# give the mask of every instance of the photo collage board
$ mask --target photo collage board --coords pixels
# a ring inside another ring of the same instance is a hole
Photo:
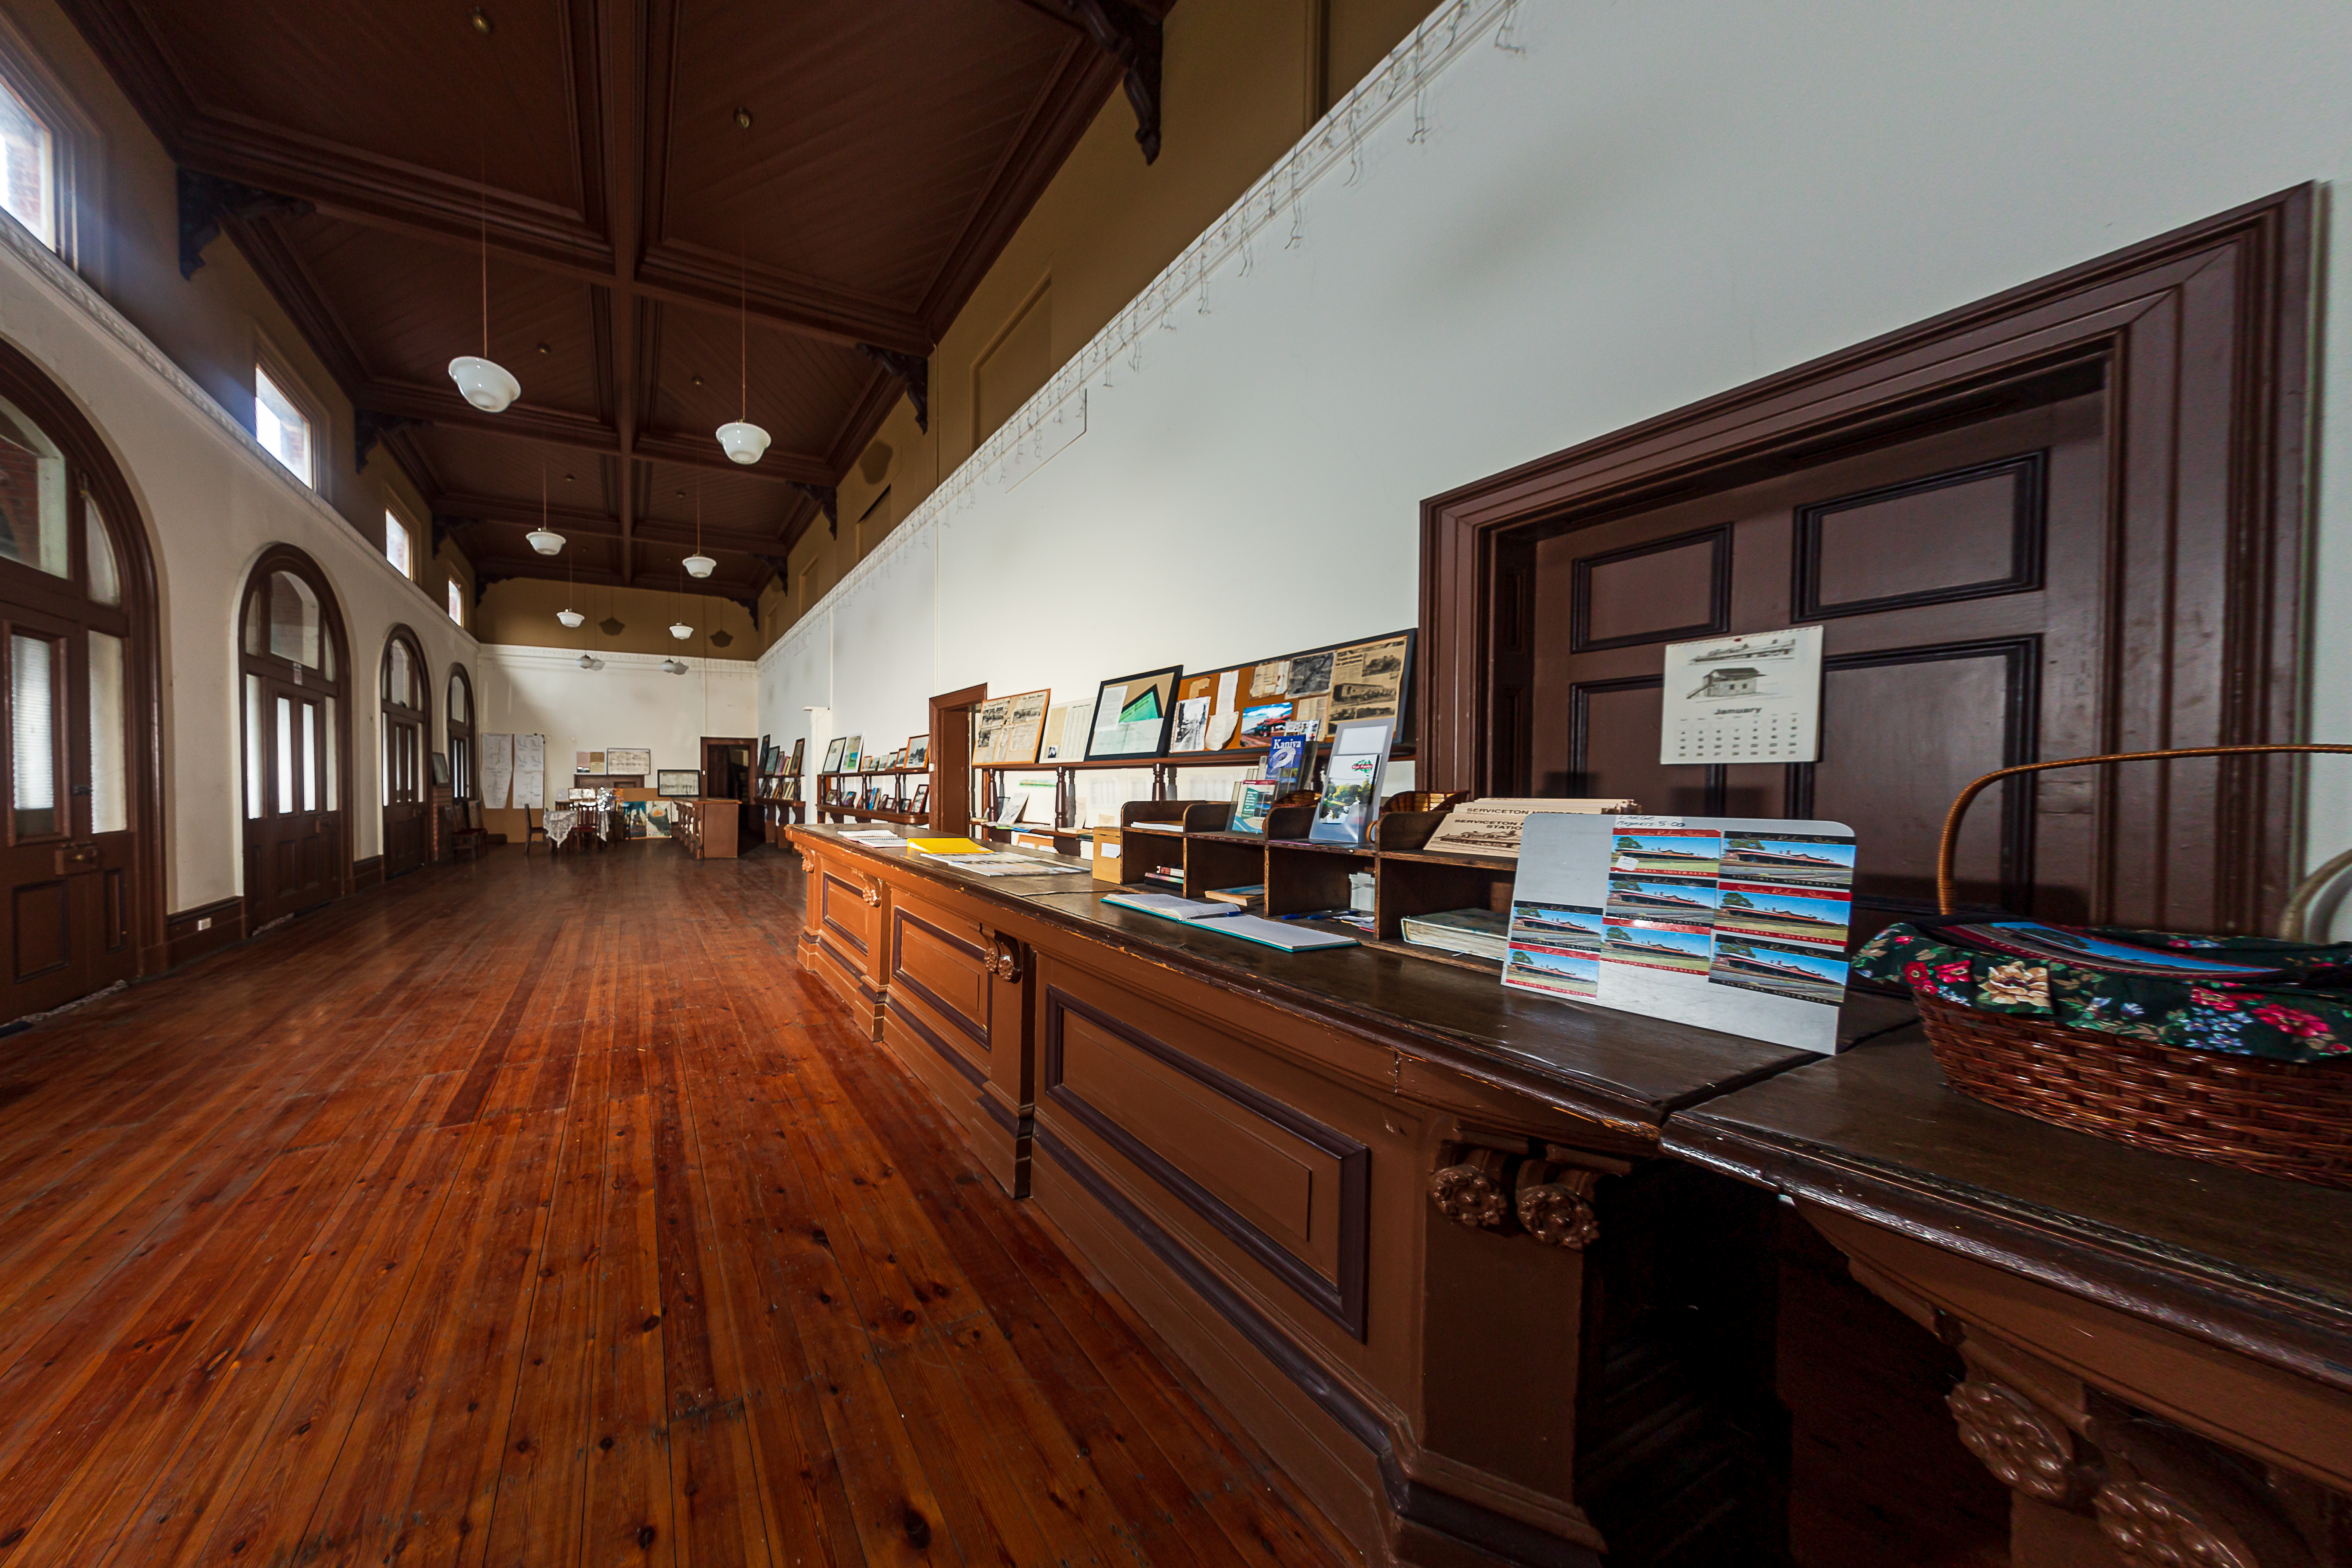
[[[1839,822],[1548,814],[1528,816],[1523,827],[1503,984],[1510,987],[1664,1017],[1825,1053],[1834,1049],[1837,1016],[1845,993],[1855,852],[1853,831]]]
[[[1182,678],[1176,687],[1174,725],[1167,746],[1171,754],[1265,748],[1278,733],[1307,733],[1317,742],[1331,741],[1340,724],[1382,718],[1391,721],[1393,744],[1408,743],[1412,663],[1416,633],[1409,629],[1376,637],[1335,645]]]

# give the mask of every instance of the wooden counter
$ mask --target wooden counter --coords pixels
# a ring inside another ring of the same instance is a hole
[[[1725,1345],[1756,1343],[1771,1302],[1763,1197],[1657,1157],[1660,1128],[1673,1110],[1811,1059],[1780,1047],[1527,998],[1461,969],[1362,948],[1291,955],[1107,905],[1080,862],[1036,878],[982,879],[928,858],[851,845],[825,827],[793,827],[809,880],[806,961],[930,1089],[996,1179],[1034,1201],[1085,1260],[1107,1276],[1374,1563],[1647,1563],[1684,1535],[1759,1563],[1777,1536],[1769,1357],[1726,1375]],[[1555,1246],[1518,1228],[1456,1224],[1432,1203],[1433,1174],[1506,1155],[1524,1160],[1574,1219]],[[1674,1433],[1675,1464],[1654,1464],[1661,1429]]]
[[[1986,1108],[1947,1089],[1901,1004],[1854,997],[1841,1033],[1859,1047],[1830,1059],[1688,1026],[1518,994],[1472,971],[1366,947],[1292,955],[1113,906],[1075,859],[1034,878],[988,879],[823,828],[792,828],[810,882],[804,959],[929,1089],[996,1179],[1035,1203],[1376,1564],[1782,1563],[1790,1419],[1775,1384],[1785,1345],[1841,1346],[1839,1307],[1798,1342],[1781,1334],[1782,1197],[1846,1258],[1853,1277],[1921,1326],[1890,1325],[1954,1363],[1916,1412],[1951,1441],[1934,1404],[1952,1384],[1961,1440],[2012,1489],[2014,1563],[2130,1568],[2101,1538],[2102,1520],[2243,1568],[2347,1568],[2352,1554],[2352,1196],[2149,1154]],[[1480,1224],[1480,1178],[1500,1179],[1499,1224]],[[1537,1199],[1532,1230],[1512,1218],[1519,1188]],[[1883,1440],[1866,1422],[1840,1435],[1852,1447]]]
[[[696,859],[733,858],[738,858],[738,833],[742,803],[730,798],[688,798],[670,801],[672,821],[671,838]]]
[[[1950,1399],[1962,1440],[2012,1492],[2012,1558],[2018,1568],[2179,1561],[2274,1568],[2352,1562],[2352,1194],[2138,1150],[2006,1112],[1951,1091],[1915,1027],[1711,1101],[1676,1117],[1664,1134],[1667,1150],[1786,1195],[1848,1258],[1854,1278],[1958,1350],[1969,1373]],[[2167,1542],[2179,1556],[2125,1555],[2101,1541],[2106,1536]]]

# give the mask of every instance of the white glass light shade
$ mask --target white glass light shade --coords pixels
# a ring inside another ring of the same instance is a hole
[[[688,672],[690,668],[685,661],[673,658],[664,659],[660,668],[667,673],[681,676]]]
[[[447,371],[467,402],[479,410],[493,413],[504,412],[519,396],[521,389],[515,376],[494,362],[477,356],[461,356],[451,361]]]
[[[769,433],[756,425],[737,420],[718,427],[716,436],[727,456],[739,464],[751,465],[760,461],[771,440]]]
[[[715,559],[698,553],[684,558],[682,563],[686,571],[696,579],[705,579],[711,575],[717,563]]]
[[[564,536],[542,527],[533,530],[526,535],[526,540],[536,552],[543,555],[551,556],[560,553],[567,542]]]
[[[693,636],[694,628],[682,622],[671,624],[669,630],[674,638],[683,641]]]
[[[577,660],[578,667],[586,669],[592,669],[597,667],[597,662],[591,654],[583,653]]]
[[[584,622],[584,615],[568,607],[558,612],[558,619],[567,628],[577,628]]]

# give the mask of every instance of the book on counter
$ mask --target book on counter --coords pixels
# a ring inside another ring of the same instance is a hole
[[[905,841],[909,849],[925,854],[938,856],[977,855],[988,853],[984,847],[967,837],[908,839]]]
[[[1400,928],[1403,942],[1502,963],[1508,955],[1509,917],[1489,909],[1469,908],[1402,918]]]
[[[1205,890],[1202,896],[1206,899],[1245,908],[1262,903],[1265,894],[1265,885],[1262,883]]]
[[[1106,896],[1102,901],[1289,952],[1356,945],[1355,939],[1240,912],[1228,904],[1180,899],[1170,895],[1125,893]]]

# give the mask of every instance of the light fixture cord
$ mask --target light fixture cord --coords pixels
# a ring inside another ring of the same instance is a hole
[[[744,220],[739,220],[739,422],[748,422],[748,238]]]
[[[481,254],[481,289],[483,329],[483,342],[482,358],[489,359],[487,270],[488,258],[487,237],[487,155],[485,147],[479,150],[479,174]]]

